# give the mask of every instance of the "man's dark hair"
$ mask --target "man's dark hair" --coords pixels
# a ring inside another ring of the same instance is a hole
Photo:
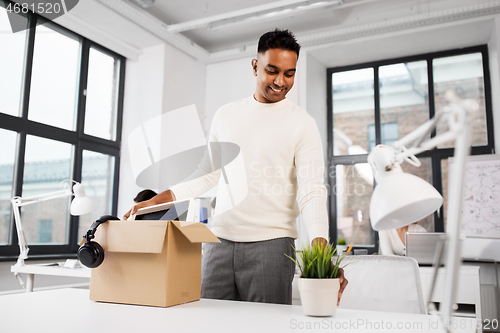
[[[299,56],[300,46],[294,36],[289,30],[284,30],[276,29],[266,33],[260,37],[258,44],[258,53],[264,53],[270,49],[281,49],[295,52],[297,54],[297,58]]]
[[[137,194],[137,196],[132,200],[137,203],[148,200],[152,198],[157,195],[157,193],[149,189],[145,189],[147,190],[143,190]]]

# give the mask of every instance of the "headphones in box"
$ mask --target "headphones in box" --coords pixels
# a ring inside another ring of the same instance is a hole
[[[77,256],[81,263],[83,265],[90,268],[96,268],[103,262],[104,258],[104,251],[100,244],[91,240],[95,237],[95,233],[98,226],[103,223],[110,220],[120,220],[117,217],[109,215],[104,215],[95,221],[83,237],[86,239],[85,243],[78,249]]]

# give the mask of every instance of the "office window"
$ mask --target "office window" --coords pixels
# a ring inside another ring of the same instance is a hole
[[[79,66],[80,44],[76,36],[68,36],[46,26],[42,25],[36,27],[31,79],[28,119],[69,130],[74,130],[76,125],[76,109]]]
[[[378,236],[369,223],[369,203],[373,184],[371,170],[366,163],[369,152],[378,144],[390,145],[403,137],[431,118],[439,110],[447,104],[444,98],[445,91],[451,90],[462,99],[475,99],[480,107],[473,115],[472,138],[472,154],[490,154],[494,152],[494,144],[487,46],[479,46],[469,48],[414,56],[405,58],[379,61],[371,63],[328,69],[328,130],[329,184],[334,190],[330,192],[330,237],[333,242],[341,236],[357,246],[374,252],[378,250]],[[418,222],[428,231],[445,231],[446,223],[444,210],[447,206],[446,195],[448,180],[447,158],[453,156],[454,143],[450,142],[419,155],[422,166],[417,168],[405,162],[401,165],[404,171],[417,175],[433,184],[445,196],[445,203],[439,212]],[[440,133],[445,129],[438,127],[435,132]]]
[[[488,145],[486,113],[484,94],[484,76],[482,56],[480,52],[469,54],[437,58],[433,60],[434,85],[434,89],[436,108],[438,109],[446,104],[444,97],[445,92],[450,89],[456,93],[456,95],[462,99],[473,99],[478,103],[479,107],[472,116],[473,122],[471,129],[471,144],[474,146]],[[449,142],[439,146],[440,148],[453,147],[453,142]],[[444,129],[439,125],[436,133],[441,133]]]
[[[113,57],[92,47],[89,56],[89,69],[87,89],[86,94],[85,133],[91,135],[114,141],[116,135],[117,100],[116,97],[118,90],[119,68],[119,62]]]
[[[71,160],[74,153],[71,145],[63,142],[41,138],[36,136],[28,135],[26,139],[23,183],[22,192],[22,197],[28,197],[59,191],[61,181],[71,178]],[[58,244],[63,244],[68,242],[69,220],[69,197],[64,197],[41,202],[23,207],[21,207],[22,222],[28,245],[35,243],[42,238],[39,234],[40,230],[39,225],[39,220],[49,220],[54,219],[54,236],[49,238]]]
[[[0,257],[14,259],[19,253],[17,237],[10,200],[14,196],[28,197],[59,191],[66,186],[73,186],[67,180],[82,182],[88,195],[96,202],[98,208],[90,214],[79,217],[69,215],[71,198],[57,198],[21,207],[21,217],[27,241],[30,247],[30,257],[47,255],[65,257],[74,257],[81,239],[80,230],[87,230],[90,220],[105,214],[116,214],[120,148],[125,59],[113,52],[51,22],[35,25],[41,17],[30,12],[24,15],[30,28],[23,32],[12,34],[5,10],[8,1],[0,0],[0,50],[9,48],[9,52],[0,52],[0,161]]]
[[[0,98],[0,113],[3,113],[15,116],[19,116],[19,98],[22,86],[22,74],[26,35],[25,30],[14,34],[11,33],[11,29],[6,10],[0,6],[0,44],[2,50],[8,50],[8,52],[0,52],[0,90],[2,98]]]
[[[87,195],[95,199],[96,209],[91,213],[80,217],[80,223],[78,232],[78,236],[80,240],[95,220],[104,215],[108,215],[112,209],[113,189],[113,180],[115,177],[115,157],[110,155],[85,150],[83,151],[82,174],[82,184]]]
[[[16,136],[17,138],[16,132],[0,129],[0,139],[1,145],[0,152],[0,246],[8,243],[10,239],[12,223],[11,216],[11,198],[13,190],[14,164],[15,158]]]
[[[332,73],[331,78],[332,100],[333,106],[332,110],[333,116],[333,131],[335,136],[333,152],[336,155],[354,154],[365,153],[368,149],[368,126],[374,124],[374,87],[373,89],[374,76],[373,69],[368,68],[342,72]],[[352,147],[356,147],[359,151],[357,151]]]
[[[338,232],[338,238],[344,238],[349,243],[368,246],[374,243],[374,239],[375,235],[370,226],[369,215],[369,204],[373,189],[371,175],[370,166],[366,163],[357,163],[352,165],[336,165],[335,170],[335,174],[336,184],[334,193],[336,198],[336,216]]]
[[[408,134],[417,127],[429,119],[428,82],[426,61],[412,61],[380,66],[378,70],[379,74],[380,116],[381,143],[389,145]],[[397,133],[387,133],[392,130],[388,128],[395,123],[398,124]],[[387,135],[391,136],[389,141]]]

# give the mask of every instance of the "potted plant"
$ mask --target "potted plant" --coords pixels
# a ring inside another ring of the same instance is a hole
[[[301,272],[298,282],[298,287],[303,309],[305,314],[311,316],[332,316],[336,313],[338,294],[340,286],[339,277],[343,268],[342,261],[346,254],[342,255],[336,255],[336,248],[330,244],[325,245],[319,242],[312,245],[304,246],[301,251],[296,251],[296,260],[287,255],[299,268]],[[352,249],[350,245],[348,252]]]
[[[337,247],[336,245],[337,253],[337,254],[341,254],[345,251],[346,251],[348,247],[347,246],[346,239],[344,238],[339,238],[337,241]]]

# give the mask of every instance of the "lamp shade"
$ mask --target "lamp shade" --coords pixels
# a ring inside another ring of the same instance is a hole
[[[403,172],[400,165],[396,161],[395,151],[392,147],[384,145],[377,145],[368,156],[368,162],[372,168],[374,177],[377,184],[372,194],[370,205],[370,220],[374,230],[383,230],[394,229],[409,225],[431,214],[439,208],[443,204],[443,199],[439,192],[429,183],[418,177]]]
[[[430,184],[417,176],[401,172],[396,172],[392,174],[385,176],[375,188],[372,195],[370,205],[370,218],[372,226],[374,230],[382,230],[393,229],[405,226],[418,221],[423,218],[431,214],[442,206],[443,199],[439,192]]]
[[[92,199],[86,196],[84,188],[82,184],[76,183],[73,187],[73,192],[75,197],[72,202],[70,210],[71,214],[75,216],[82,215],[89,213],[96,207]]]

